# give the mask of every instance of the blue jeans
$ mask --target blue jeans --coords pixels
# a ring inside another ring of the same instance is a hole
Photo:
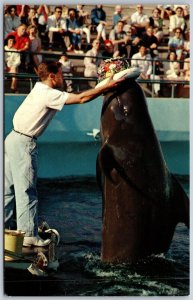
[[[26,232],[25,236],[34,236],[38,234],[37,208],[38,204],[36,184],[37,182],[37,145],[34,139],[12,131],[5,139],[5,148],[4,171],[4,214],[5,228],[9,229],[11,223],[15,217],[14,212],[16,211],[17,230],[21,230]]]

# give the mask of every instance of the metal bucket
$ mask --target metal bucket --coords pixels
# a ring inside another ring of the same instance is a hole
[[[4,239],[5,245],[4,243],[5,250],[8,250],[14,252],[18,254],[20,254],[22,253],[22,249],[25,232],[20,230],[11,230],[5,229]]]

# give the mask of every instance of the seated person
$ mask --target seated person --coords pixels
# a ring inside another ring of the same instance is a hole
[[[91,24],[96,26],[97,34],[97,38],[99,41],[102,37],[103,40],[106,40],[106,28],[105,28],[107,24],[106,19],[106,13],[103,9],[103,6],[101,5],[96,5],[96,7],[95,8],[91,10]]]
[[[114,48],[114,52],[117,52],[118,50],[118,55],[122,57],[124,56],[128,58],[130,57],[131,46],[130,46],[129,42],[130,38],[123,29],[124,25],[124,22],[120,21],[118,21],[118,22],[114,29],[111,30],[109,36],[109,40],[111,40],[113,44]]]
[[[131,15],[131,25],[135,27],[137,32],[137,36],[138,34],[139,38],[146,29],[149,25],[149,19],[148,15],[144,14],[143,11],[143,5],[139,4],[138,4],[136,8],[136,12]]]
[[[184,46],[184,40],[182,36],[182,32],[181,28],[178,28],[174,29],[174,31],[175,34],[172,38],[171,36],[168,42],[169,52],[174,51],[175,51],[177,55],[177,59],[180,60],[182,59],[183,50]]]
[[[78,22],[82,29],[82,32],[86,34],[86,38],[87,44],[90,44],[91,40],[91,33],[90,28],[91,26],[89,18],[89,12],[85,10],[84,9],[84,5],[80,5],[78,4],[76,8],[76,13]]]
[[[27,30],[27,26],[25,24],[21,24],[17,27],[16,31],[9,33],[7,37],[12,36],[14,36],[15,40],[14,48],[19,52],[20,52],[21,64],[20,66],[22,67],[23,71],[26,71],[27,63],[26,59],[27,55],[27,53],[26,53],[29,49],[30,41],[29,37],[26,31]]]
[[[62,71],[62,72],[64,76],[66,75],[70,77],[73,77],[73,65],[71,61],[65,53],[60,57],[59,62],[61,63]],[[66,92],[73,92],[73,89],[72,84],[73,84],[72,80],[65,79],[66,87]]]
[[[165,69],[165,73],[167,78],[170,79],[174,78],[178,78],[178,77],[180,73],[180,64],[177,60],[177,56],[175,52],[173,50],[171,53],[170,51],[169,58],[169,63]]]
[[[180,28],[184,34],[185,27],[186,29],[186,24],[183,14],[183,8],[179,6],[178,6],[175,11],[175,14],[171,16],[170,15],[169,24],[169,32],[171,36],[173,36],[175,31],[173,31],[177,28]]]
[[[4,16],[4,29],[5,37],[11,32],[16,30],[16,29],[21,23],[21,21],[19,17],[17,16],[16,11],[16,6],[14,5],[9,5],[7,9],[7,15]]]
[[[123,21],[125,24],[128,18],[129,18],[128,16],[124,16],[122,13],[123,9],[121,5],[116,5],[115,8],[115,10],[113,14],[113,28],[117,25],[118,21]]]
[[[141,45],[139,48],[139,52],[133,55],[131,61],[131,66],[140,68],[141,72],[140,77],[142,79],[148,80],[149,79],[156,79],[160,80],[160,75],[154,74],[153,73],[152,60],[150,54],[147,53],[147,49],[145,46]],[[160,92],[160,84],[158,83],[154,83],[153,86],[155,94],[158,96]]]
[[[158,49],[157,51],[158,46],[158,42],[157,38],[154,34],[153,28],[154,27],[150,26],[146,29],[146,31],[143,35],[142,33],[141,40],[141,44],[143,44],[148,50],[152,58],[156,56],[158,56]]]
[[[21,62],[20,59],[20,54],[15,51],[17,51],[14,46],[15,42],[15,37],[11,35],[9,35],[5,42],[4,51],[5,49],[5,55],[4,55],[6,67],[6,71],[10,73],[16,74],[18,70],[18,66],[19,66]],[[11,92],[13,93],[17,93],[17,79],[16,77],[12,77],[11,82]]]
[[[66,19],[62,17],[62,7],[60,6],[56,6],[53,14],[49,16],[48,15],[47,23],[47,27],[49,42],[49,47],[52,48],[54,42],[56,43],[62,48],[70,50],[71,47],[69,37],[67,31]]]
[[[88,50],[85,55],[84,62],[85,67],[84,74],[85,77],[97,77],[97,73],[99,62],[100,64],[100,59],[98,59],[98,58],[100,51],[100,43],[98,39],[94,39],[92,43],[92,49]]]
[[[66,20],[67,30],[69,34],[70,42],[75,53],[83,53],[83,51],[81,51],[81,45],[82,33],[82,29],[79,24],[78,20],[76,16],[76,10],[72,8],[68,10],[68,14],[69,18]]]
[[[164,35],[163,30],[163,24],[164,26],[163,18],[161,18],[160,13],[160,9],[156,8],[152,11],[152,15],[149,19],[150,21],[149,25],[153,27],[154,33],[154,34],[158,40],[159,43],[162,39]]]

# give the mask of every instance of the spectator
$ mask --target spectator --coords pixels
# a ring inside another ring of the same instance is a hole
[[[148,53],[147,55],[147,49],[145,46],[141,45],[139,48],[139,52],[133,55],[131,61],[131,65],[132,67],[136,67],[140,68],[141,71],[140,78],[145,79],[149,79],[151,74],[152,74],[152,68],[151,57]]]
[[[84,9],[84,5],[77,5],[76,10],[78,20],[79,24],[81,27],[82,28],[82,32],[86,34],[86,38],[87,44],[90,44],[91,40],[91,36],[90,27],[91,25],[89,19],[89,12],[85,10]]]
[[[179,76],[180,72],[180,64],[177,60],[177,56],[175,52],[173,51],[171,51],[169,55],[169,65],[168,63],[165,71],[166,75],[166,76],[168,79],[177,78]]]
[[[9,33],[7,37],[8,37],[11,35],[13,35],[15,37],[15,41],[14,48],[16,48],[17,51],[20,52],[21,56],[20,55],[21,61],[21,65],[24,71],[26,68],[26,54],[25,52],[29,50],[30,40],[28,35],[26,32],[27,27],[25,24],[21,24],[17,27],[16,31]]]
[[[170,20],[170,16],[174,15],[175,13],[173,10],[172,5],[163,5],[165,6],[161,5],[158,5],[157,8],[160,9],[161,13],[160,12],[160,17],[164,20]]]
[[[30,6],[28,5],[16,5],[16,11],[18,16],[20,17],[21,23],[23,23],[23,18],[27,17],[29,9],[30,9]]]
[[[156,56],[158,56],[158,41],[155,35],[154,34],[153,28],[154,27],[150,26],[146,29],[146,32],[142,35],[141,39],[141,43],[147,48],[152,58]]]
[[[120,5],[116,5],[115,8],[115,10],[113,14],[113,28],[117,25],[118,21],[124,21],[122,22],[126,23],[128,19],[128,16],[123,16],[122,12],[123,10],[122,6]]]
[[[139,4],[138,4],[136,8],[137,11],[131,15],[131,25],[135,27],[137,32],[137,36],[138,34],[139,38],[146,29],[149,25],[149,17],[145,14],[143,12],[143,5]]]
[[[184,58],[188,58],[190,55],[190,33],[188,30],[185,34],[184,46],[183,51],[183,56]]]
[[[114,46],[114,52],[117,52],[117,50],[119,54],[118,55],[122,57],[123,56],[129,58],[130,56],[131,47],[129,43],[130,38],[123,29],[124,25],[124,22],[120,21],[118,21],[117,26],[116,24],[115,28],[110,31],[109,38],[112,42]]]
[[[138,52],[140,43],[141,43],[141,39],[137,36],[137,32],[135,27],[131,26],[129,26],[131,27],[127,29],[127,35],[129,36],[129,40],[128,44],[129,43],[131,47],[130,57],[132,57],[134,54]]]
[[[69,34],[70,40],[70,42],[75,53],[83,53],[82,49],[81,51],[81,46],[82,30],[79,24],[78,20],[76,16],[76,12],[75,9],[71,8],[70,10],[69,8],[68,14],[69,18],[66,21],[67,30]]]
[[[169,31],[171,36],[175,35],[174,34],[174,30],[177,28],[181,28],[182,32],[184,33],[184,32],[186,25],[185,20],[183,14],[183,8],[179,6],[178,5],[175,12],[177,13],[174,15],[170,16],[169,27]]]
[[[92,50],[91,48],[88,52],[87,50],[84,60],[84,64],[85,68],[84,75],[86,77],[97,77],[97,73],[99,62],[100,64],[100,59],[98,58],[100,51],[100,43],[98,39],[94,39],[92,43]]]
[[[175,28],[174,30],[174,34],[175,34],[172,38],[171,36],[168,42],[169,52],[174,51],[175,51],[177,55],[177,59],[180,60],[182,59],[183,50],[184,46],[184,41],[182,37],[182,32],[181,28]]]
[[[160,17],[160,10],[157,8],[156,8],[152,11],[152,15],[149,19],[150,21],[149,25],[153,27],[154,31],[154,35],[155,35],[159,43],[162,39],[164,34],[163,31],[163,18]]]
[[[103,9],[103,6],[101,5],[96,5],[96,7],[95,8],[91,10],[91,24],[96,26],[97,32],[97,38],[99,41],[101,37],[104,40],[106,40],[106,28],[105,28],[107,24],[106,19],[106,13]]]
[[[68,57],[65,53],[60,57],[59,62],[61,63],[62,71],[62,72],[64,76],[66,75],[70,77],[73,77],[73,65],[71,61],[71,59],[70,61]],[[65,80],[66,86],[66,92],[73,92],[72,82],[73,84],[72,80],[68,79],[70,80]]]
[[[70,50],[72,49],[72,45],[70,43],[69,36],[67,32],[67,28],[66,21],[67,20],[62,17],[61,18],[62,12],[62,7],[60,6],[56,6],[53,14],[48,17],[47,23],[47,27],[49,42],[49,46],[52,50],[53,46],[54,42],[55,43],[60,47],[64,49]]]
[[[26,26],[32,25],[37,26],[38,24],[38,18],[36,14],[36,9],[32,7],[30,8],[29,9],[27,15],[22,17],[21,20],[22,18],[22,23],[26,24]]]
[[[27,29],[27,32],[29,36],[30,42],[30,47],[29,49],[31,53],[29,56],[29,62],[30,70],[27,71],[33,71],[33,68],[38,66],[42,61],[42,56],[41,54],[37,54],[41,52],[41,41],[39,37],[38,36],[38,32],[36,26],[32,25],[29,25]],[[33,54],[34,53],[36,54]]]
[[[118,57],[118,51],[116,52],[114,51],[114,47],[112,41],[110,40],[105,40],[104,42],[104,46],[105,48],[103,52],[102,51],[102,56],[105,58],[103,59],[112,58]]]
[[[160,75],[154,74],[153,75],[152,60],[150,54],[147,54],[147,49],[145,46],[141,45],[139,49],[139,52],[133,55],[131,61],[131,66],[140,68],[141,71],[140,78],[145,80],[152,79],[156,79],[160,80]],[[154,83],[153,86],[156,96],[159,96],[160,90],[160,84],[156,83]]]
[[[38,23],[37,28],[39,35],[40,38],[42,42],[46,40],[47,36],[46,38],[46,30],[47,24],[49,13],[49,8],[48,6],[44,4],[45,5],[40,5],[37,9]]]
[[[16,74],[17,72],[18,67],[20,64],[21,63],[20,58],[20,54],[15,51],[17,51],[14,46],[15,42],[15,37],[12,35],[8,35],[10,36],[6,39],[5,44],[4,51],[5,49],[5,58],[6,68],[9,73]],[[13,76],[11,82],[11,92],[13,93],[17,93],[17,78]]]
[[[184,80],[190,81],[190,58],[189,57],[185,59],[184,62],[183,72],[184,74]]]
[[[21,24],[20,18],[16,15],[16,6],[14,5],[10,5],[12,6],[8,6],[7,10],[7,14],[4,17],[4,26],[5,38],[10,32],[15,31],[16,31],[17,27]]]
[[[178,4],[176,5],[174,5],[174,11],[178,8],[176,7],[181,7],[183,10],[183,16],[185,20],[189,20],[189,5],[183,5],[179,4],[181,5]]]

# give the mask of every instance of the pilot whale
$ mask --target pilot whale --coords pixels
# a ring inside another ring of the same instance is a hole
[[[189,199],[181,186],[177,180],[169,171],[163,156],[162,151],[151,120],[144,94],[140,86],[133,78],[129,78],[122,83],[115,91],[111,91],[104,95],[103,105],[101,113],[101,147],[98,154],[97,163],[97,178],[102,190],[103,204],[102,229],[102,242],[101,257],[102,261],[111,263],[134,262],[153,254],[165,253],[169,249],[175,230],[177,224],[181,222],[189,226]]]

